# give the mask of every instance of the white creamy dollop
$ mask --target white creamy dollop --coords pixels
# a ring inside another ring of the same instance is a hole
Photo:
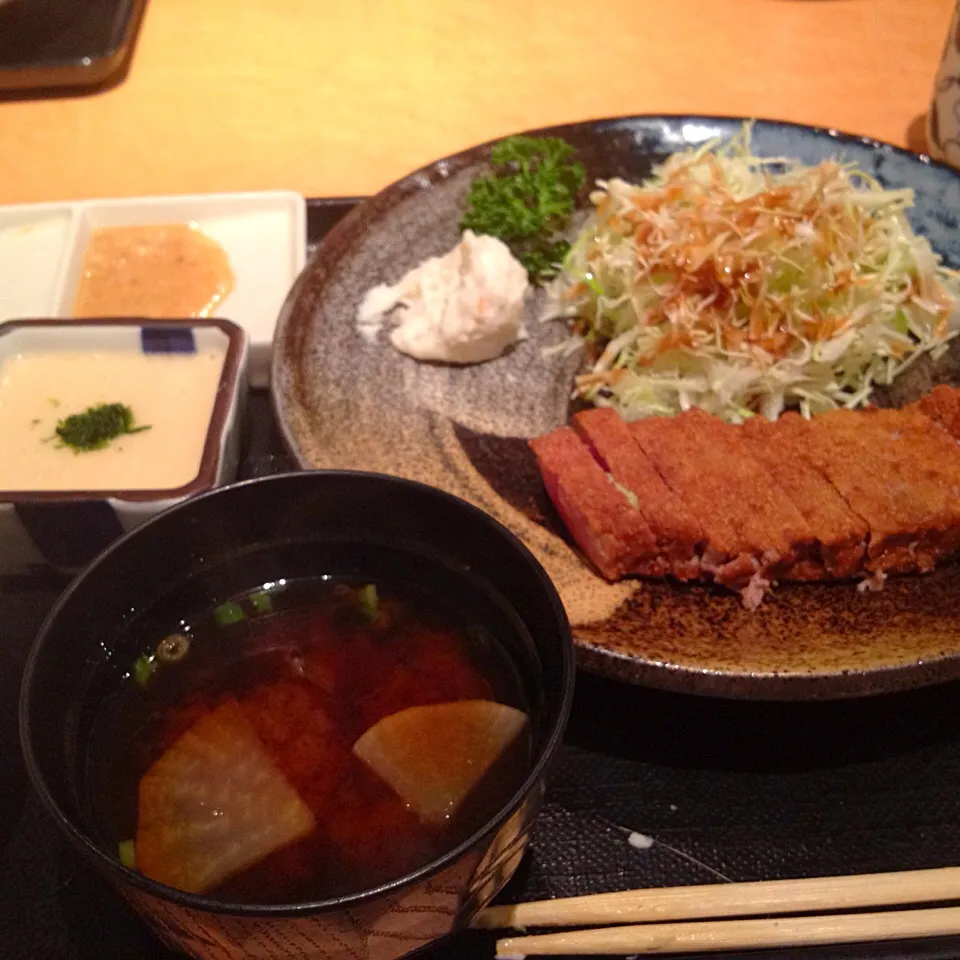
[[[359,308],[357,322],[361,332],[369,341],[375,339],[387,315],[398,306],[403,307],[395,315],[398,324],[390,331],[390,340],[396,349],[417,359],[467,364],[493,359],[526,334],[523,324],[524,301],[529,287],[526,270],[499,239],[466,230],[458,244],[445,255],[428,259],[410,271],[395,286],[380,285],[367,292]]]

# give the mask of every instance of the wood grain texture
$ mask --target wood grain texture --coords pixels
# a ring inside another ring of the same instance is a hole
[[[953,0],[611,0],[592,8],[578,0],[360,0],[336,3],[301,0],[152,0],[129,75],[114,89],[86,96],[0,103],[0,203],[200,191],[291,188],[308,195],[368,194],[433,159],[517,129],[618,114],[689,112],[763,116],[831,126],[904,145],[909,125],[926,110]]]

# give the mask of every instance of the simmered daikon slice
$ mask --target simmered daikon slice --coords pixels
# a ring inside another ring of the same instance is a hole
[[[157,760],[140,781],[136,860],[138,868],[150,878],[188,892],[203,893],[277,850],[309,834],[316,827],[314,816],[269,756],[238,703],[231,699],[199,719]]]
[[[407,708],[385,717],[365,732],[353,745],[353,752],[393,789],[396,794],[426,823],[439,824],[452,815],[470,792],[521,732],[526,724],[526,715],[516,708],[486,700],[465,700]]]

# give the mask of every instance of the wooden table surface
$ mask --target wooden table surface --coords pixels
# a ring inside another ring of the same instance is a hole
[[[606,0],[598,5],[566,0],[151,0],[129,74],[120,85],[88,96],[0,102],[0,202],[203,191],[291,188],[310,196],[365,195],[420,165],[485,139],[536,126],[618,114],[688,112],[763,116],[832,126],[905,145],[909,130],[925,112],[954,0]]]

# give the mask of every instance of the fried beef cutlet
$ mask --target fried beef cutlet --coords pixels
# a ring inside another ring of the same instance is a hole
[[[589,445],[604,467],[620,485],[634,493],[640,511],[656,538],[659,556],[653,563],[646,563],[635,569],[635,573],[651,575],[671,574],[682,581],[700,577],[700,554],[706,540],[703,528],[681,499],[670,489],[635,440],[624,420],[611,408],[595,408],[574,415],[574,427]]]
[[[728,480],[725,470],[725,457],[711,447],[698,419],[680,415],[674,417],[652,417],[629,424],[634,439],[669,487],[686,505],[706,534],[707,544],[702,557],[702,569],[718,582],[737,590],[746,589],[762,575],[768,565],[780,561],[780,555],[755,539],[743,534],[732,518],[739,513],[737,487]]]
[[[895,491],[902,510],[913,512],[911,528],[904,531],[915,559],[914,569],[929,571],[938,560],[960,548],[960,448],[948,433],[917,409],[891,410],[873,410],[863,411],[861,421],[865,434],[877,437],[876,453],[883,461],[890,489]]]
[[[915,403],[907,406],[905,410],[917,410],[941,427],[956,440],[960,440],[960,389],[953,388],[945,385],[939,385]]]
[[[658,557],[657,540],[638,510],[599,465],[588,449],[570,427],[562,427],[530,442],[550,497],[576,542],[603,576],[615,581]]]
[[[819,543],[819,560],[799,560],[783,574],[784,579],[811,580],[826,577],[842,579],[852,577],[861,570],[869,527],[850,507],[830,482],[803,458],[803,439],[760,416],[747,421],[742,428],[744,440],[753,457],[764,465],[780,488],[804,517]]]
[[[679,419],[694,429],[704,445],[710,445],[714,457],[722,459],[724,479],[731,499],[731,516],[738,529],[755,550],[763,552],[772,573],[779,575],[799,561],[807,561],[817,555],[817,542],[814,533],[797,507],[781,489],[767,468],[753,456],[745,441],[740,427],[729,424],[698,409],[680,415]],[[779,557],[775,562],[772,558],[771,551]]]
[[[804,459],[828,479],[852,510],[865,521],[870,531],[864,566],[871,573],[906,572],[917,568],[915,543],[925,540],[930,520],[920,495],[904,487],[902,479],[891,471],[889,459],[884,453],[885,436],[879,422],[872,424],[864,412],[833,410],[819,415],[808,421],[793,413],[784,414],[777,422],[778,429],[792,438]]]
[[[698,411],[625,423],[611,410],[594,410],[575,416],[575,425],[591,447],[585,447],[568,427],[533,442],[547,487],[576,539],[609,579],[634,573],[672,572],[679,577],[709,579],[742,593],[747,606],[756,605],[771,580],[867,577],[865,585],[878,585],[889,572],[929,571],[938,561],[960,550],[960,390],[942,387],[903,410],[830,411],[808,420],[789,412],[773,423],[757,418],[738,428]]]
[[[776,423],[780,435],[789,438],[804,460],[828,480],[854,513],[867,524],[869,535],[864,566],[873,571],[885,572],[912,563],[910,555],[900,550],[898,540],[908,518],[900,512],[894,496],[886,484],[881,460],[871,446],[876,447],[878,437],[859,439],[856,421],[848,421],[845,411],[831,411],[808,421],[794,413],[783,414]]]

